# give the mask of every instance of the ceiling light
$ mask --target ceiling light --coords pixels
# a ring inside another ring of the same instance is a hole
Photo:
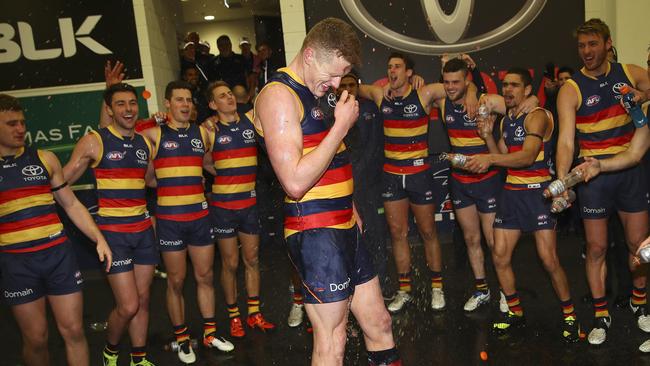
[[[228,0],[224,0],[224,5],[226,8],[230,8],[230,6],[228,2]]]
[[[208,21],[211,21],[215,19],[215,16],[213,15],[208,15],[204,16],[204,19]]]

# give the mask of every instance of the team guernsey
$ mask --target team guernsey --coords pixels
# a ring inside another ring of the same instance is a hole
[[[203,178],[203,157],[205,153],[205,143],[206,139],[198,125],[191,124],[186,128],[174,128],[165,124],[160,126],[161,133],[158,139],[156,155],[154,161],[154,165],[157,182],[157,210],[156,217],[161,219],[175,221],[191,221],[208,215],[207,204],[204,193]]]
[[[317,303],[341,301],[351,295],[356,285],[366,282],[374,277],[374,272],[367,252],[358,235],[352,210],[353,179],[351,166],[345,144],[341,143],[329,166],[317,182],[304,196],[297,200],[287,197],[284,204],[285,222],[285,232],[291,261],[297,269],[302,278],[306,302]],[[315,150],[329,132],[325,119],[325,115],[318,105],[318,101],[301,80],[289,68],[282,68],[276,73],[265,88],[280,84],[287,88],[299,102],[301,117],[300,122],[303,138],[303,156]],[[264,147],[263,131],[257,130],[260,135],[260,141]]]
[[[380,108],[384,116],[384,133],[385,137],[384,148],[385,161],[384,166],[384,171],[391,174],[408,175],[419,173],[428,170],[431,165],[427,162],[428,150],[428,129],[429,117],[420,99],[417,91],[410,88],[404,97],[397,97],[390,101],[383,98]]]
[[[30,148],[22,148],[15,156],[3,157],[1,161],[0,180],[0,268],[4,301],[9,305],[17,305],[33,301],[46,295],[62,295],[80,291],[83,280],[79,271],[75,256],[56,211],[53,195],[51,189],[51,170],[44,160],[40,151]]]
[[[574,74],[568,83],[574,87],[578,95],[579,107],[576,112],[576,134],[580,149],[579,157],[589,156],[602,159],[627,150],[635,129],[630,117],[620,103],[622,96],[621,89],[625,84],[634,87],[635,83],[626,66],[618,63],[608,63],[608,68],[605,74],[595,77],[588,76],[584,69]]]
[[[99,208],[97,222],[99,228],[103,231],[124,232],[133,233],[143,231],[151,227],[151,221],[147,212],[145,192],[145,176],[152,149],[146,139],[138,134],[128,137],[121,136],[112,125],[93,132],[101,142],[100,159],[92,165],[97,186],[98,204]]]

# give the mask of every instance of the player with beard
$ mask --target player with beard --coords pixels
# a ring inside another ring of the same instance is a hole
[[[556,164],[558,177],[563,178],[571,167],[575,147],[573,139],[577,138],[580,158],[604,159],[627,150],[634,136],[641,133],[646,140],[648,128],[635,129],[630,117],[620,103],[622,85],[628,85],[633,88],[638,103],[645,101],[650,84],[645,70],[637,65],[613,63],[607,60],[607,53],[612,45],[609,27],[599,19],[591,19],[577,29],[579,55],[584,65],[560,90],[558,97],[559,133]],[[645,176],[640,166],[636,165],[625,170],[603,174],[587,183],[578,186],[578,195],[580,199],[580,212],[583,219],[587,244],[586,259],[586,273],[592,295],[595,316],[594,325],[588,337],[589,343],[596,345],[604,342],[611,322],[606,300],[605,287],[608,218],[616,212],[621,220],[630,253],[635,253],[639,245],[648,233],[648,206],[647,201],[648,189]],[[634,312],[639,328],[650,333],[650,319],[647,315],[646,304],[646,281],[645,268],[635,265],[630,254],[630,268],[633,273],[633,290],[629,308]]]

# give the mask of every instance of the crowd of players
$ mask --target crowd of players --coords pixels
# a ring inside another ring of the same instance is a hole
[[[594,320],[586,338],[591,345],[605,342],[611,322],[605,292],[608,217],[617,212],[625,231],[634,286],[629,302],[640,329],[650,333],[650,319],[646,311],[646,268],[634,258],[648,231],[648,185],[639,162],[648,148],[648,127],[635,128],[620,101],[622,84],[632,87],[638,104],[650,99],[649,71],[637,66],[608,60],[612,39],[606,23],[594,18],[577,29],[578,52],[584,66],[568,78],[569,69],[559,69],[556,111],[543,109],[532,92],[532,79],[529,70],[512,66],[502,80],[502,95],[485,93],[470,57],[444,60],[440,83],[426,84],[415,74],[409,56],[395,52],[388,57],[387,82],[383,87],[361,84],[351,67],[360,63],[360,44],[353,27],[339,20],[326,18],[309,32],[298,55],[288,66],[265,78],[263,89],[246,80],[235,81],[222,77],[204,87],[207,111],[197,122],[196,82],[172,81],[166,87],[164,122],[145,125],[138,118],[138,97],[135,88],[123,82],[122,63],[106,65],[107,86],[99,129],[80,139],[65,167],[52,153],[25,146],[25,115],[16,98],[0,94],[0,265],[4,298],[11,307],[23,336],[23,355],[26,365],[48,365],[46,299],[50,304],[71,365],[88,365],[88,350],[82,326],[81,276],[71,246],[55,210],[55,201],[95,244],[117,304],[109,315],[103,365],[117,365],[120,340],[127,331],[131,342],[131,366],[153,365],[146,355],[150,284],[161,256],[167,273],[166,302],[178,356],[183,363],[196,362],[185,317],[183,290],[189,257],[197,287],[196,296],[203,323],[201,345],[229,353],[235,346],[216,332],[214,282],[215,241],[221,257],[221,281],[230,322],[230,337],[245,337],[247,327],[267,331],[276,328],[260,311],[259,232],[256,186],[258,154],[267,156],[284,191],[284,234],[294,274],[294,296],[287,324],[292,327],[302,324],[305,309],[314,331],[313,365],[342,364],[348,311],[352,311],[362,327],[370,365],[401,365],[388,314],[401,312],[413,299],[408,216],[412,212],[422,239],[431,285],[431,309],[445,310],[441,250],[434,219],[434,188],[428,142],[430,111],[438,107],[453,153],[469,156],[463,168],[452,168],[449,186],[456,218],[463,233],[476,286],[463,309],[470,312],[489,303],[492,293],[487,283],[485,256],[491,254],[500,287],[499,316],[493,321],[493,331],[505,334],[526,323],[511,264],[512,254],[522,233],[533,233],[537,251],[557,295],[562,318],[561,337],[571,343],[585,336],[575,312],[567,279],[556,252],[556,218],[542,192],[555,177],[562,178],[572,170],[581,170],[588,180],[577,187],[579,209],[586,235],[586,272],[593,300]],[[96,181],[99,211],[94,221],[69,188],[90,167]],[[399,288],[386,307],[380,290],[386,286],[386,243],[378,208],[384,206]],[[244,264],[248,315],[243,322],[238,304],[236,277],[240,255]],[[239,85],[251,96],[259,89],[254,109],[240,110],[234,92]],[[184,68],[183,78],[196,81],[196,72],[205,75],[195,64]],[[215,178],[207,198],[204,190],[204,170]],[[155,204],[148,202],[146,186],[156,188]],[[486,107],[490,115],[477,117],[479,106]],[[483,253],[482,237],[491,253]]]

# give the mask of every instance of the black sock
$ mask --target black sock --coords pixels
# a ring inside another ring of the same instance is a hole
[[[396,347],[386,350],[378,351],[367,351],[368,361],[371,366],[387,366],[392,364],[400,360],[400,357]]]

